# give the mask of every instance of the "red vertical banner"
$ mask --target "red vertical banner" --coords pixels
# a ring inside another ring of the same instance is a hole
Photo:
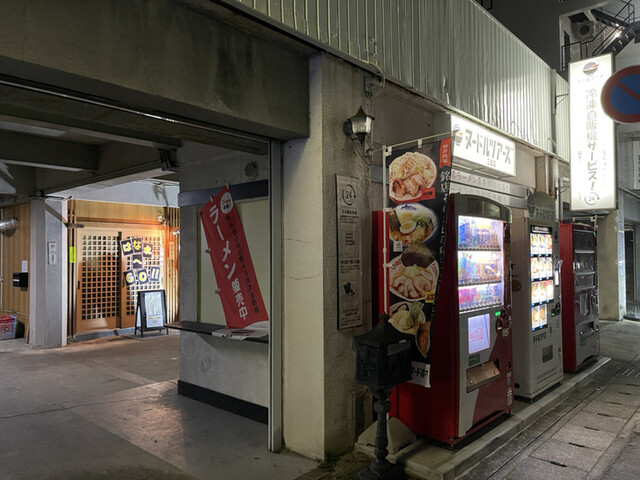
[[[269,320],[260,291],[240,218],[233,202],[229,188],[225,187],[220,192],[201,208],[200,214],[218,288],[227,326],[231,328],[244,328],[256,322]]]

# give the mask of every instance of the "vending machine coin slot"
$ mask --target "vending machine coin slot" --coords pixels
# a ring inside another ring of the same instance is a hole
[[[497,363],[493,361],[489,361],[471,368],[467,369],[467,393],[477,389],[486,384],[500,377],[500,372]]]

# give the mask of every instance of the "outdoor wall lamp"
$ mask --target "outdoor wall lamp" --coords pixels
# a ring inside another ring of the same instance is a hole
[[[343,125],[343,130],[346,136],[352,140],[358,140],[363,145],[367,135],[371,133],[373,117],[364,112],[363,108],[361,106],[356,114],[345,121]]]

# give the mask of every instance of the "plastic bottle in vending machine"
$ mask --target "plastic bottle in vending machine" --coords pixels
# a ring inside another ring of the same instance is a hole
[[[469,281],[475,284],[478,280],[478,272],[477,267],[478,269],[477,260],[477,254],[474,254],[470,253],[468,257],[468,261]]]
[[[475,219],[471,219],[470,225],[470,229],[468,233],[468,239],[470,236],[470,239],[469,246],[473,247],[477,247],[478,245],[478,230],[477,225]]]
[[[471,288],[465,288],[465,298],[464,296],[465,309],[469,309],[473,307],[473,298]]]
[[[464,253],[460,254],[462,252],[459,252],[458,257],[458,282],[459,284],[464,282],[465,278],[466,268],[466,260],[465,255]]]
[[[492,295],[494,300],[492,301],[497,304],[502,303],[502,288],[501,284],[497,284],[492,287]]]
[[[486,249],[490,248],[490,239],[489,230],[487,226],[488,225],[483,225],[480,231],[480,240],[479,240],[481,248]]]
[[[491,241],[491,247],[495,249],[499,248],[499,242],[497,228],[498,223],[494,223],[492,226]]]

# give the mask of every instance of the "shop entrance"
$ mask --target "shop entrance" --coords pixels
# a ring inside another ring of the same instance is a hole
[[[100,218],[94,213],[97,206],[102,210],[101,217],[109,217],[109,211],[121,211],[125,206],[117,204],[71,201],[69,207],[70,217],[75,219],[79,228],[70,229],[69,244],[76,255],[75,264],[71,260],[70,277],[70,294],[72,298],[73,311],[71,317],[73,334],[105,329],[131,328],[135,327],[138,291],[163,289],[167,300],[167,319],[172,322],[177,314],[178,294],[178,248],[176,240],[178,209],[167,209],[172,218],[165,220],[168,224],[152,225],[102,224],[94,221]],[[144,221],[145,215],[151,215],[155,210],[139,206],[128,206],[135,220]],[[139,253],[124,254],[123,243],[134,242],[140,245]]]
[[[165,253],[168,228],[121,229],[115,228],[85,228],[77,230],[76,297],[76,304],[74,320],[74,332],[81,333],[98,329],[111,329],[135,327],[137,301],[137,292],[145,290],[165,289],[167,273]],[[125,272],[136,272],[133,256],[122,255],[120,241],[129,238],[139,239],[143,244],[151,246],[152,254],[144,258],[145,270],[154,274],[148,274],[144,282],[128,285],[125,280]]]

